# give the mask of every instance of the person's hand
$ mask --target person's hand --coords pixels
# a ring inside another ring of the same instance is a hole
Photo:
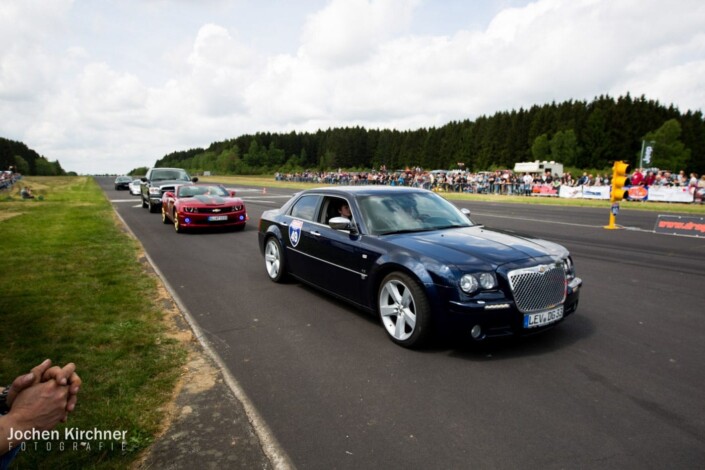
[[[67,404],[69,393],[69,387],[57,384],[53,379],[46,382],[35,384],[23,390],[15,396],[13,405],[6,417],[10,419],[13,427],[20,430],[35,429],[39,431],[53,429],[58,423],[66,421],[68,415]]]
[[[67,404],[66,411],[71,413],[74,409],[77,401],[77,394],[80,389],[82,382],[80,378],[75,372],[76,367],[74,363],[68,363],[62,368],[55,366],[45,370],[41,377],[41,382],[46,382],[53,379],[57,384],[68,386],[69,390],[69,394]]]
[[[51,366],[51,359],[45,359],[42,363],[35,367],[27,374],[17,377],[12,383],[8,392],[6,400],[7,406],[11,408],[14,401],[18,394],[23,390],[32,386],[40,381],[42,376]]]
[[[70,412],[74,410],[77,399],[77,394],[82,383],[81,379],[75,372],[75,364],[69,363],[62,368],[57,366],[51,367],[51,360],[47,359],[31,370],[30,373],[17,377],[13,382],[8,393],[6,401],[7,405],[11,408],[16,396],[23,390],[41,382],[45,382],[53,379],[58,385],[69,386],[69,397],[66,411]]]

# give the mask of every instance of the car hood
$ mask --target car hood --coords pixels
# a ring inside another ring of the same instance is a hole
[[[524,261],[530,259],[549,257],[554,258],[567,256],[568,252],[564,247],[552,242],[512,232],[489,229],[482,226],[395,235],[388,236],[394,238],[393,243],[398,246],[421,253],[434,259],[439,262],[460,267],[469,266],[479,268],[481,264],[491,265],[494,269],[504,264]]]
[[[206,195],[196,195],[196,196],[179,199],[182,204],[197,205],[220,205],[231,204],[233,205],[242,203],[241,199],[237,198],[216,196]]]
[[[149,184],[152,186],[157,186],[161,188],[166,187],[174,187],[178,185],[191,185],[194,183],[193,182],[181,180],[156,180],[158,181],[153,181]]]

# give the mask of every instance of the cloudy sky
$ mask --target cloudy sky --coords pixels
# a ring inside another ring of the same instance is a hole
[[[141,166],[149,166],[169,152],[203,146],[247,133],[307,131],[343,126],[407,129],[431,126],[554,101],[593,99],[600,94],[644,96],[682,110],[705,110],[705,1],[695,0],[292,0],[1,0],[0,5],[0,137],[21,141],[50,160],[58,160],[64,169],[82,174],[124,173]]]

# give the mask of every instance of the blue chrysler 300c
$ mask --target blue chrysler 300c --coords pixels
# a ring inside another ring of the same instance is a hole
[[[259,246],[264,257],[266,272],[272,281],[279,282],[290,275],[378,315],[390,339],[403,346],[416,347],[426,341],[433,329],[458,331],[477,340],[488,337],[537,332],[555,325],[577,309],[582,280],[577,277],[569,251],[558,244],[524,235],[490,229],[472,222],[468,211],[461,210],[435,193],[423,189],[377,186],[315,188],[298,193],[281,208],[264,212],[259,223]]]

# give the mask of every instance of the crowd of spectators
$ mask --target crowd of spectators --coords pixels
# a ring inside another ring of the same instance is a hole
[[[302,173],[276,174],[275,178],[282,181],[305,182],[328,184],[355,185],[380,184],[384,185],[421,187],[427,189],[441,191],[489,194],[531,194],[534,186],[545,185],[557,188],[563,185],[575,186],[578,182],[568,173],[556,177],[550,172],[517,174],[510,170],[471,172],[460,170],[441,170],[427,171],[419,168],[391,171],[383,169],[363,172],[350,172],[341,170],[324,172],[307,171]],[[591,174],[590,184],[602,184],[603,177],[593,178]]]
[[[559,176],[548,171],[544,173],[516,173],[510,170],[470,172],[462,170],[439,170],[429,171],[418,168],[389,171],[383,167],[377,170],[354,172],[340,169],[336,171],[307,171],[296,173],[275,173],[275,179],[279,181],[304,182],[320,184],[413,186],[438,191],[490,194],[525,195],[546,194],[547,190],[555,194],[561,186],[609,186],[611,182],[611,175],[584,172],[579,178],[574,178],[569,171]],[[653,169],[636,169],[630,176],[627,186],[642,186],[646,188],[652,186],[687,187],[694,195],[696,202],[702,202],[705,197],[705,175],[699,178],[695,172],[686,177],[685,170],[675,174],[668,171]]]
[[[306,171],[298,173],[277,173],[274,178],[279,181],[285,181],[327,184],[356,185],[380,184],[384,185],[421,187],[427,189],[456,192],[528,195],[536,192],[536,186],[549,186],[557,189],[563,186],[609,186],[611,182],[610,174],[593,174],[585,172],[577,180],[568,172],[558,176],[548,171],[544,173],[525,173],[521,174],[508,170],[469,172],[462,170],[440,170],[428,171],[418,168],[390,171],[384,169],[356,172],[340,170],[336,171]],[[630,176],[630,180],[627,185],[648,187],[654,185],[696,187],[705,177],[698,180],[698,174],[692,173],[688,177],[683,170],[675,175],[668,171],[661,171],[654,169],[637,169]]]
[[[10,166],[7,170],[0,172],[0,190],[10,189],[14,184],[17,181],[21,178],[20,174],[16,173],[14,166]]]

